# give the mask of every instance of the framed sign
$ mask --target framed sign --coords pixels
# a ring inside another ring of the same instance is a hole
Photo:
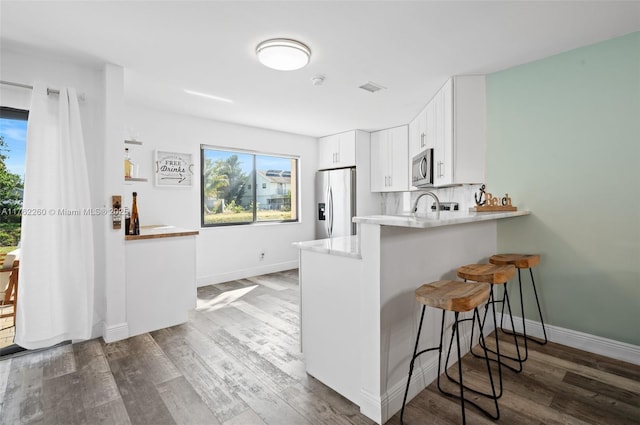
[[[186,187],[192,185],[193,173],[193,169],[194,165],[192,159],[192,154],[178,153],[155,150],[155,180],[156,186],[171,186]]]

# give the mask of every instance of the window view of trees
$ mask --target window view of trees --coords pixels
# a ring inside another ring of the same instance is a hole
[[[251,154],[243,152],[225,151],[202,148],[202,222],[204,226],[249,223],[260,221],[297,221],[297,159],[293,158]]]
[[[24,113],[16,115],[22,118],[19,119],[0,117],[0,253],[6,253],[15,249],[19,243],[21,231],[21,214],[23,190],[24,156],[26,141],[26,111],[19,111]]]

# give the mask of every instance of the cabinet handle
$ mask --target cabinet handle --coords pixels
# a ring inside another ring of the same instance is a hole
[[[422,133],[421,136],[421,147],[422,149],[425,145],[425,140],[424,142],[425,137],[425,133]]]
[[[389,176],[389,187],[393,186],[392,185],[392,176]]]
[[[444,177],[443,168],[444,163],[439,161],[438,164],[438,177]]]

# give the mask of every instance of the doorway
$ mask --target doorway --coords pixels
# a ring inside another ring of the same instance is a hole
[[[29,114],[27,110],[4,107],[0,107],[0,260],[0,316],[0,356],[7,354],[12,354],[23,349],[14,344],[16,322],[17,278],[19,269],[22,205],[24,182],[27,124]]]

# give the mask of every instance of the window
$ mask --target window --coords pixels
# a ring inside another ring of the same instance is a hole
[[[21,230],[21,213],[25,166],[26,138],[28,111],[4,107],[0,107],[0,253],[6,253],[15,249],[19,245]]]
[[[298,161],[296,157],[281,156],[236,150],[226,150],[202,145],[201,150],[201,197],[202,201],[201,220],[203,227],[226,225],[249,224],[259,222],[285,222],[298,221],[297,189]]]

